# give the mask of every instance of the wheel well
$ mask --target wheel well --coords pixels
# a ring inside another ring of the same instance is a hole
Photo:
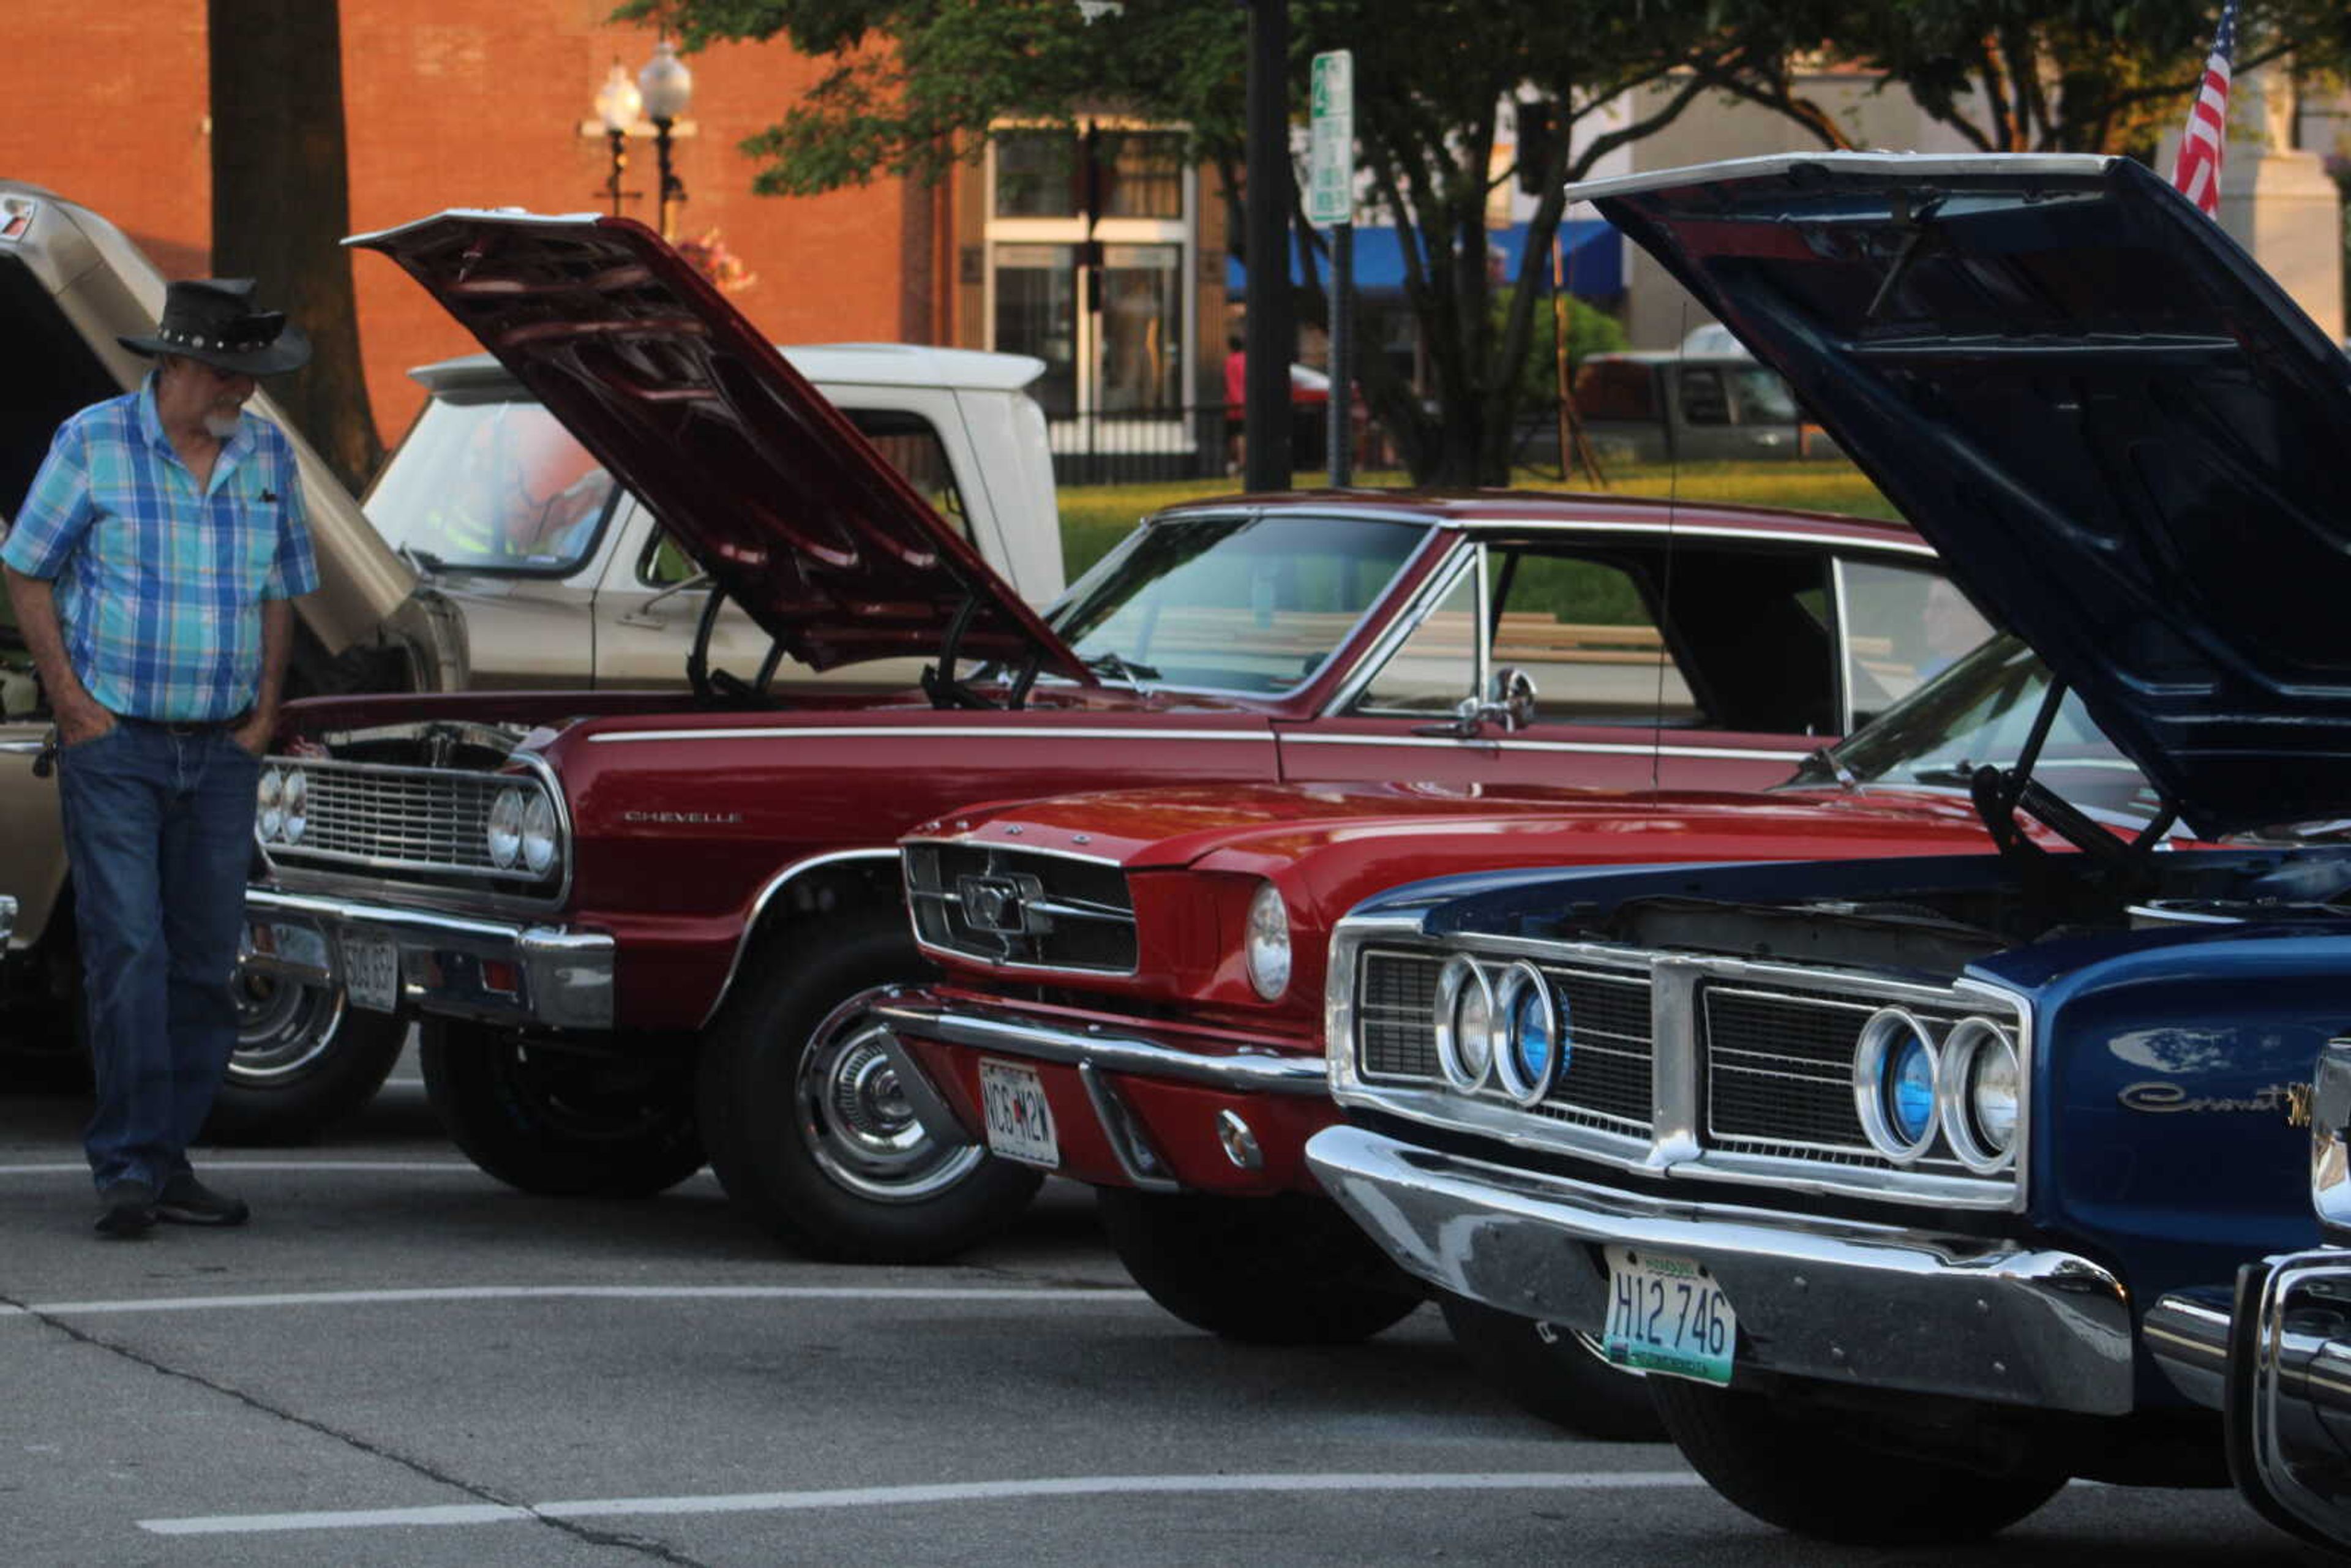
[[[855,852],[795,871],[789,869],[760,894],[753,917],[740,941],[733,967],[704,1020],[705,1028],[729,1000],[752,950],[796,929],[817,929],[861,915],[903,919],[903,897],[895,852],[877,850],[870,853]]]

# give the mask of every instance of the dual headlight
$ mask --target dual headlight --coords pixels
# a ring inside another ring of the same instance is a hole
[[[1456,956],[1446,963],[1437,979],[1434,1025],[1437,1059],[1447,1083],[1461,1092],[1473,1093],[1490,1084],[1519,1104],[1534,1105],[1545,1098],[1572,1062],[1573,1021],[1566,998],[1553,990],[1532,963],[1518,961],[1492,975],[1468,956]]]
[[[2021,1065],[2015,1040],[2008,1029],[1988,1018],[1971,1015],[1938,1032],[1905,1009],[1889,1007],[1874,1013],[1862,1029],[1853,1064],[1853,1092],[1862,1127],[1873,1148],[1898,1165],[1907,1165],[1928,1154],[1939,1130],[1950,1154],[1973,1173],[1991,1176],[2007,1168],[2013,1161],[2021,1100]]]
[[[307,830],[308,782],[300,768],[266,767],[258,781],[256,802],[256,830],[264,842],[298,844]]]
[[[486,831],[486,848],[494,866],[507,871],[519,865],[535,875],[545,875],[556,862],[558,846],[556,817],[552,802],[543,791],[507,788],[500,789],[490,807]]]

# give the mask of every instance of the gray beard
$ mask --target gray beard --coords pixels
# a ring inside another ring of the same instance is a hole
[[[204,426],[207,434],[217,441],[225,442],[236,434],[240,424],[240,415],[234,413],[208,413],[204,416]]]

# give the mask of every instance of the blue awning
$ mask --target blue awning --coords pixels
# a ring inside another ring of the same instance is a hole
[[[1603,219],[1572,221],[1560,225],[1567,290],[1573,296],[1590,299],[1611,298],[1624,290],[1623,242],[1615,228]],[[1404,273],[1398,230],[1389,225],[1358,225],[1354,231],[1353,256],[1355,287],[1360,294],[1400,294]],[[1522,224],[1489,232],[1489,246],[1499,258],[1504,279],[1516,281],[1529,226]],[[1235,257],[1227,257],[1227,291],[1234,298],[1246,298],[1247,270]],[[1289,247],[1292,283],[1303,281],[1295,242]],[[1326,287],[1330,279],[1327,257],[1319,261]],[[1544,278],[1549,277],[1548,256],[1538,256]]]

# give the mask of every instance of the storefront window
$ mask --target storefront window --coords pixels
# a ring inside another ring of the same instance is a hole
[[[1029,389],[1049,416],[1066,417],[1077,412],[1077,246],[1025,243],[995,246],[996,289],[992,347],[1001,351],[1029,354],[1043,360],[1049,368]]]
[[[1172,410],[1181,407],[1182,344],[1181,250],[1176,246],[1110,246],[1104,247],[1100,390],[1099,407],[1106,413]]]

